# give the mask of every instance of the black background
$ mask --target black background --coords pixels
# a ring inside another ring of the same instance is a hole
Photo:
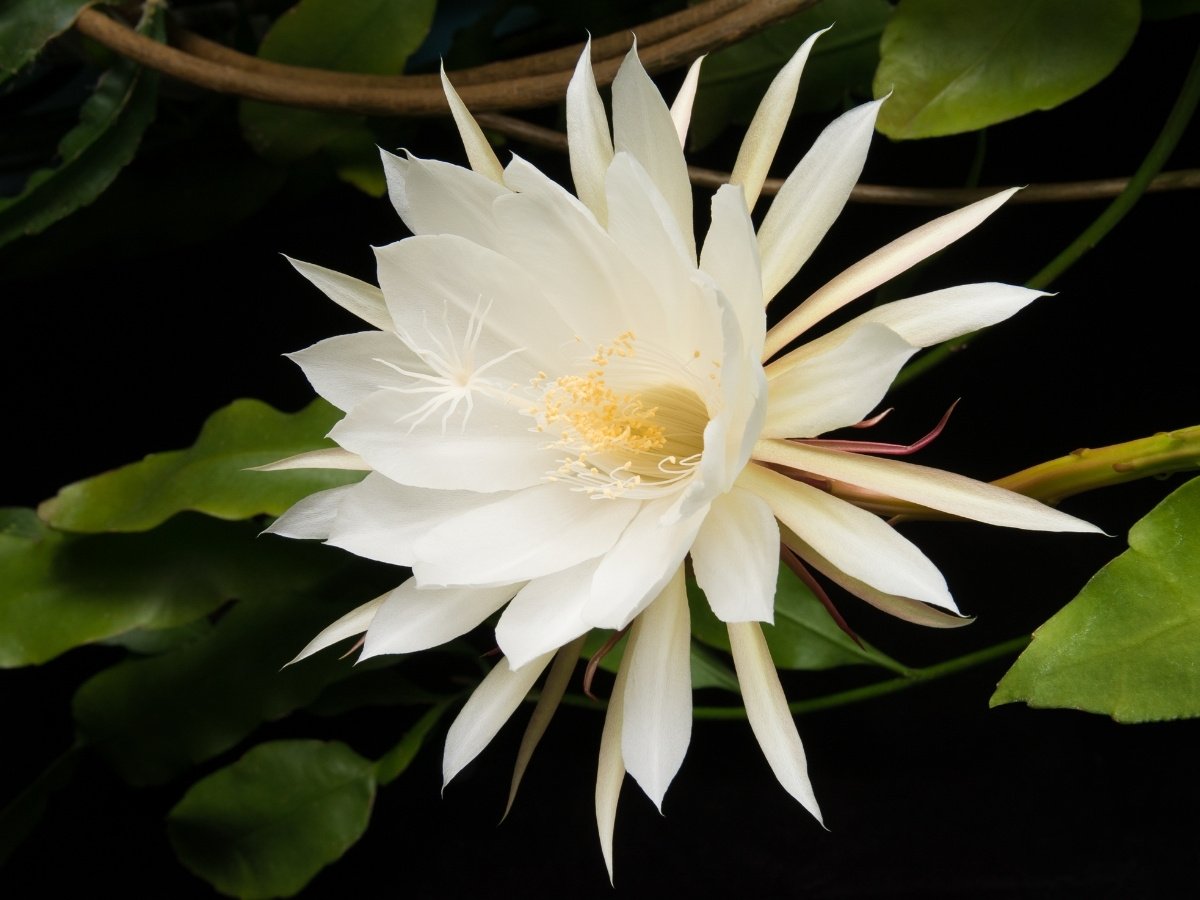
[[[697,722],[688,756],[659,815],[632,783],[625,786],[616,834],[616,887],[626,897],[671,894],[812,897],[1195,897],[1200,845],[1199,725],[1194,721],[1126,726],[1076,711],[986,707],[1004,661],[942,681],[798,720],[827,833],[776,785],[745,723]],[[3,252],[5,504],[34,504],[68,482],[192,440],[204,416],[238,396],[257,396],[285,409],[298,409],[311,396],[303,377],[279,355],[355,325],[292,272],[283,253],[371,278],[370,247],[404,236],[390,206],[331,183],[293,181],[264,209],[201,241],[181,241],[166,223],[186,219],[193,195],[147,193],[139,227],[88,243],[59,228]],[[1102,244],[1053,286],[1057,291],[891,400],[897,408],[880,438],[907,441],[925,432],[954,398],[964,398],[944,435],[918,461],[988,480],[1079,447],[1101,445],[1197,423],[1195,326],[1196,198],[1185,192],[1147,196]],[[513,814],[497,827],[521,727],[510,727],[440,796],[440,751],[428,747],[403,779],[380,793],[367,835],[303,894],[331,898],[364,891],[399,896],[610,896],[595,834],[591,792],[602,716],[564,708],[538,751]],[[1030,631],[1072,597],[1096,569],[1123,550],[1127,528],[1183,478],[1118,487],[1069,501],[1064,506],[1117,537],[1015,533],[973,524],[915,524],[902,527],[939,564],[974,626],[954,632],[923,632],[840,597],[843,613],[867,639],[908,664],[927,665]],[[1127,174],[1135,168],[1168,112],[1200,32],[1194,18],[1146,25],[1127,61],[1099,88],[1063,107],[991,129],[983,183],[1002,185]],[[187,784],[134,792],[94,759],[84,759],[71,790],[55,796],[42,827],[0,873],[4,895],[23,897],[86,889],[142,897],[203,897],[212,891],[174,863],[161,821]],[[1098,215],[1102,201],[1065,206],[1009,206],[901,287],[908,294],[968,281],[1023,281]],[[71,742],[69,698],[78,681],[117,658],[112,650],[85,647],[40,668],[3,674],[4,796],[9,796]],[[940,211],[852,205],[779,304],[795,302],[845,265]],[[952,185],[965,174],[974,148],[973,137],[894,145],[877,135],[864,181]],[[336,724],[300,716],[269,734],[342,738],[365,754],[381,752],[404,732],[408,711],[364,711]],[[462,162],[442,125],[414,129],[415,152]],[[784,684],[795,699],[871,676],[788,675]],[[827,116],[800,120],[779,153],[777,171],[798,158]],[[1194,126],[1167,167],[1196,166],[1200,151]],[[565,180],[564,160],[515,144],[513,148]],[[699,161],[728,169],[737,143],[725,140]],[[127,175],[155,183],[153,154]],[[211,176],[198,153],[197,182]],[[213,160],[230,149],[213,137]]]

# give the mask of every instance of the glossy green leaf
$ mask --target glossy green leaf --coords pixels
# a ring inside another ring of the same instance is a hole
[[[827,669],[847,665],[874,665],[901,672],[906,668],[869,645],[860,646],[841,630],[811,591],[785,566],[780,565],[775,602],[775,623],[763,625],[763,631],[774,662],[779,668],[805,670]],[[699,641],[728,652],[730,648],[726,625],[715,616],[701,590],[689,580],[689,600],[693,635]]]
[[[698,97],[689,129],[689,143],[696,148],[705,146],[732,123],[747,125],[772,79],[809,35],[832,24],[834,28],[816,42],[804,69],[796,105],[797,112],[825,110],[845,105],[853,95],[869,95],[872,76],[879,60],[878,39],[893,10],[887,0],[826,0],[822,3],[760,33],[709,55],[703,63]]]
[[[351,671],[352,663],[328,654],[285,669],[285,664],[320,629],[363,599],[360,595],[320,582],[307,592],[257,596],[238,603],[218,621],[210,635],[161,656],[125,661],[94,676],[79,689],[74,699],[74,713],[81,739],[95,746],[130,784],[153,784],[163,782],[237,744],[263,722],[277,719],[313,701],[327,684]]]
[[[408,57],[420,46],[429,32],[435,6],[434,0],[407,0],[401,4],[390,0],[303,0],[277,19],[260,46],[258,56],[271,61],[334,70],[383,75],[401,74]],[[243,134],[256,151],[268,159],[284,162],[298,160],[323,150],[345,179],[365,189],[378,185],[383,177],[373,137],[362,116],[290,108],[254,101],[242,101],[239,113]]]
[[[990,705],[1021,701],[1036,707],[1065,707],[1106,714],[1121,722],[1139,722],[1200,716],[1200,481],[1197,477],[1176,490],[1129,531],[1129,549],[1102,568],[1067,606],[1036,630],[1033,641],[1000,682]]]
[[[0,84],[31,62],[48,42],[71,27],[78,16],[84,9],[97,4],[100,0],[0,0]]]
[[[134,157],[143,133],[154,117],[157,97],[157,75],[126,59],[121,59],[102,75],[94,91],[81,108],[79,123],[59,142],[56,166],[33,172],[18,195],[0,198],[0,246],[23,236],[35,234],[91,202],[109,186],[123,167]],[[137,31],[161,40],[164,34],[162,5],[150,3]]]
[[[921,138],[972,131],[1037,110],[1051,109],[1087,90],[1111,72],[1127,52],[1141,18],[1137,0],[902,0],[882,35],[880,64],[873,83],[876,97],[894,92],[881,110],[876,127],[894,139]]]
[[[243,898],[289,897],[299,892],[319,870],[342,855],[362,834],[368,824],[375,792],[374,765],[342,743],[290,739],[262,744],[250,750],[241,759],[196,783],[168,815],[168,835],[180,861],[222,893]]]
[[[41,506],[38,513],[54,527],[77,532],[134,532],[153,528],[181,511],[197,511],[223,519],[245,519],[261,514],[278,515],[309,493],[359,480],[363,473],[337,470],[297,470],[258,472],[249,469],[302,452],[332,445],[324,436],[342,414],[320,398],[295,414],[282,413],[259,401],[243,398],[214,413],[205,423],[196,442],[190,449],[153,454],[140,461],[68,486]]]
[[[196,517],[182,517],[148,534],[69,536],[45,527],[31,510],[4,510],[0,538],[0,668],[43,663],[72,648],[140,630],[157,631],[186,625],[245,592],[294,582],[312,572],[317,561],[311,547],[278,540],[256,540],[257,527],[221,523]],[[335,550],[317,555],[340,560]]]

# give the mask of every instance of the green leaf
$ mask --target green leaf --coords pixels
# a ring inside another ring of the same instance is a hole
[[[1021,700],[1034,707],[1066,707],[1107,714],[1120,722],[1140,722],[1200,716],[1200,480],[1195,478],[1176,490],[1130,530],[1128,550],[1102,568],[1067,606],[1036,630],[1033,641],[1000,682],[990,702],[992,706]]]
[[[408,57],[423,43],[432,23],[435,0],[407,0],[401,4],[390,0],[302,0],[275,22],[259,48],[258,57],[281,63],[379,75],[401,74]],[[240,103],[239,116],[244,136],[257,152],[269,159],[281,162],[295,161],[325,150],[343,178],[371,193],[381,184],[382,174],[374,139],[364,116],[297,109],[248,100]]]
[[[150,530],[181,511],[197,511],[223,519],[245,519],[261,514],[278,515],[309,493],[358,481],[363,473],[334,470],[292,470],[259,473],[247,469],[331,444],[324,436],[342,414],[320,398],[295,414],[282,413],[257,400],[241,399],[214,413],[205,423],[196,443],[190,449],[152,454],[141,461],[68,486],[41,506],[38,513],[54,527],[77,532],[128,532]]]
[[[74,647],[105,640],[141,629],[172,629],[198,619],[242,593],[308,577],[317,562],[311,547],[284,541],[255,541],[256,527],[233,526],[197,517],[183,517],[147,534],[83,536],[65,535],[42,526],[31,510],[3,510],[0,532],[0,668],[43,663]],[[319,554],[332,560],[337,553]]]
[[[824,110],[843,106],[853,94],[869,95],[872,75],[879,60],[878,39],[893,10],[887,0],[827,0],[760,33],[709,55],[702,66],[698,98],[689,129],[689,142],[695,148],[705,147],[731,123],[748,124],[772,79],[809,35],[832,24],[836,27],[818,39],[805,66],[796,105],[798,112]]]
[[[895,139],[921,138],[972,131],[1037,110],[1050,109],[1089,89],[1112,71],[1128,49],[1139,25],[1139,0],[902,0],[882,36],[880,64],[874,79],[875,96],[895,92],[881,109],[877,129]]]
[[[817,598],[786,566],[780,566],[775,601],[775,623],[763,625],[763,632],[775,664],[783,669],[818,670],[848,665],[875,665],[898,672],[908,671],[904,666],[867,644],[860,647],[836,624]],[[726,625],[715,616],[701,590],[689,580],[689,599],[693,635],[705,644],[729,652],[730,647]]]
[[[1144,18],[1148,20],[1161,20],[1179,17],[1200,12],[1200,0],[1142,0],[1142,13]]]
[[[433,729],[450,706],[451,700],[444,700],[431,707],[405,734],[402,739],[374,764],[375,775],[380,785],[388,785],[407,770]]]
[[[224,894],[245,898],[289,897],[299,892],[324,866],[337,859],[362,835],[368,824],[376,787],[373,764],[341,743],[291,739],[260,744],[231,765],[197,782],[168,814],[168,835],[177,855],[186,867]]]
[[[82,685],[74,698],[74,714],[81,739],[95,746],[128,782],[139,785],[161,783],[237,744],[263,722],[277,719],[313,701],[327,684],[351,671],[351,664],[327,654],[284,669],[287,662],[316,632],[350,608],[359,595],[319,581],[306,593],[286,592],[267,597],[257,595],[234,605],[217,623],[211,634],[157,657],[127,660],[98,674]],[[267,567],[279,577],[292,577],[279,567]]]
[[[0,246],[22,236],[35,234],[91,202],[109,186],[123,167],[134,157],[143,133],[154,117],[157,95],[157,75],[126,59],[121,59],[100,78],[93,93],[81,107],[79,123],[63,137],[58,147],[58,165],[34,172],[18,195],[0,198]],[[137,31],[160,40],[164,37],[163,6],[154,3],[149,5]]]
[[[0,0],[0,84],[34,59],[48,42],[70,28],[83,10],[97,4],[98,0]]]

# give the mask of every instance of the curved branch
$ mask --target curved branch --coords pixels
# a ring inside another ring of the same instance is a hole
[[[90,8],[80,15],[75,26],[82,33],[122,55],[178,79],[216,91],[284,105],[376,115],[438,115],[447,112],[447,103],[439,86],[417,75],[385,78],[269,64],[230,50],[215,52],[210,41],[203,44],[204,51],[221,60],[194,55],[140,36],[124,25]],[[814,4],[817,0],[751,0],[734,5],[730,0],[710,0],[711,12],[725,12],[673,34],[674,24],[651,31],[668,35],[639,49],[642,63],[651,72],[682,66],[707,51],[732,44],[752,33]],[[524,74],[498,81],[485,70],[484,81],[463,84],[459,92],[467,106],[478,111],[533,107],[561,100],[572,73],[573,64],[558,70],[540,71],[561,57],[538,58],[533,64],[536,74]],[[620,64],[620,56],[608,56],[594,65],[596,81],[604,85],[612,81]],[[621,34],[601,39],[603,54],[631,45],[633,34]],[[572,48],[557,52],[568,58]]]

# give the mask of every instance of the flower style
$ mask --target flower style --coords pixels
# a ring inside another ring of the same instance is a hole
[[[826,432],[861,422],[881,400],[900,367],[918,349],[1003,320],[1041,295],[1001,283],[964,285],[886,304],[784,353],[824,318],[974,228],[1011,196],[1009,190],[930,222],[868,256],[816,291],[768,331],[764,308],[800,268],[842,209],[863,165],[880,100],[852,109],[829,126],[786,180],[756,232],[750,217],[783,131],[814,35],[775,78],[751,124],[731,177],[712,197],[710,225],[699,253],[693,233],[692,192],[681,148],[699,73],[694,65],[674,106],[667,106],[631,49],[612,84],[612,134],[585,49],[566,93],[570,162],[577,198],[518,156],[503,167],[443,73],[443,84],[472,168],[384,153],[391,199],[414,236],[377,250],[379,288],[307,263],[294,263],[301,273],[374,330],[331,338],[293,356],[319,393],[347,413],[330,434],[340,447],[283,461],[275,466],[366,469],[365,480],[303,499],[270,528],[283,536],[321,539],[365,557],[411,567],[413,578],[328,627],[300,657],[365,631],[362,657],[422,650],[458,637],[503,608],[494,633],[504,657],[476,689],[448,731],[443,765],[447,782],[486,746],[547,668],[551,669],[520,754],[518,777],[563,692],[590,629],[630,629],[602,734],[595,801],[608,871],[618,793],[626,770],[659,806],[691,739],[691,702],[686,557],[715,614],[725,623],[751,728],[780,784],[819,820],[803,749],[759,625],[772,620],[780,543],[825,577],[873,605],[913,622],[941,626],[963,623],[939,570],[881,518],[823,489],[832,482],[996,525],[1055,531],[1096,531],[1095,527],[1022,496],[942,471],[854,452],[853,444],[812,440]]]

